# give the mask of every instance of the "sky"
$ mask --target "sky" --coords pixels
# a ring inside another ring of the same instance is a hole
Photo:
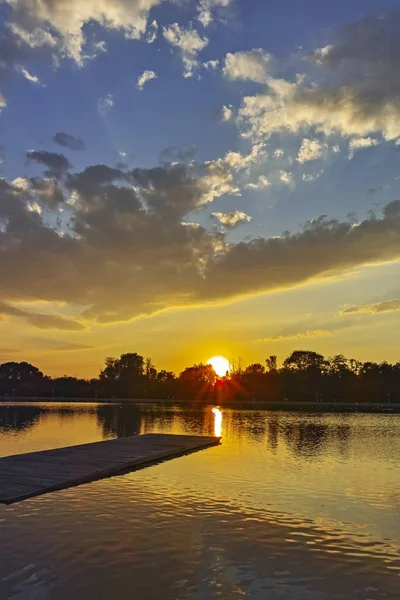
[[[334,3],[290,0],[59,0],[10,0],[0,2],[0,362],[28,360],[50,375],[97,376],[106,357],[133,351],[152,358],[157,367],[177,371],[218,354],[247,363],[260,362],[273,353],[281,360],[295,349],[311,349],[329,356],[340,353],[362,360],[399,362],[400,261],[400,1],[338,0]]]

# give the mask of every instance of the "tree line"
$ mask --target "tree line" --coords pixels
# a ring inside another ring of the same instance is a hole
[[[26,362],[7,362],[0,365],[0,396],[10,399],[25,397],[37,398],[90,398],[172,399],[192,401],[260,401],[281,402],[287,400],[294,402],[349,402],[400,403],[400,361],[395,364],[368,362],[362,362],[339,355],[327,358],[316,352],[305,350],[296,350],[289,355],[279,367],[276,355],[269,356],[264,362],[244,366],[240,359],[232,362],[232,370],[220,379],[210,365],[200,363],[186,368],[178,375],[166,370],[157,370],[150,358],[145,358],[137,353],[126,353],[117,358],[112,357],[106,358],[104,367],[97,378],[81,379],[65,375],[53,378],[43,374],[38,368]]]

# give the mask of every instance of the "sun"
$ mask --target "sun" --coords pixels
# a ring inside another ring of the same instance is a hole
[[[214,370],[219,377],[223,377],[231,371],[231,366],[229,361],[225,357],[221,356],[214,356],[207,361],[207,364],[212,366]]]

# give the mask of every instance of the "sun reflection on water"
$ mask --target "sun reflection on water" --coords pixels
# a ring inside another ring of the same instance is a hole
[[[220,409],[215,407],[212,408],[212,412],[214,415],[214,435],[217,437],[222,437],[222,413]]]

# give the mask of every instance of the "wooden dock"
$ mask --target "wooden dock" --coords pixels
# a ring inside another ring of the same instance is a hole
[[[0,458],[0,503],[11,504],[35,496],[139,469],[212,446],[218,445],[220,441],[218,437],[162,434],[145,434],[93,443]]]

